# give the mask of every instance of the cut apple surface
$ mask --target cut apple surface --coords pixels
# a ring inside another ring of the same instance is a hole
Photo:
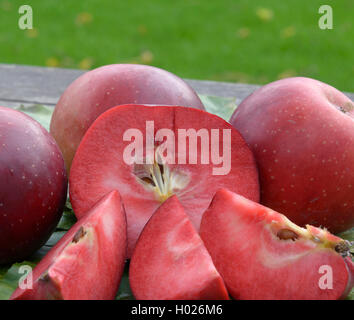
[[[11,299],[22,300],[48,300],[53,299],[76,300],[103,300],[114,299],[116,294],[123,271],[126,257],[126,219],[123,206],[118,191],[112,191],[90,210],[85,217],[76,223],[40,262],[33,271],[33,288],[19,288],[12,294]]]
[[[216,194],[210,206],[203,216],[200,231],[201,237],[225,283],[231,296],[236,299],[335,299],[344,298],[350,291],[353,286],[353,263],[350,257],[349,243],[331,234],[325,230],[310,226],[302,228],[289,221],[286,217],[272,210],[225,189],[221,189]]]
[[[153,215],[146,225],[139,238],[130,263],[129,279],[132,291],[137,300],[178,300],[182,299],[191,300],[205,299],[210,300],[229,299],[223,280],[215,268],[211,258],[197,232],[193,226],[176,196],[172,196],[161,205]]]
[[[126,209],[128,226],[128,256],[129,258],[142,229],[155,210],[171,195],[176,194],[197,230],[200,224],[201,216],[208,206],[216,190],[225,187],[255,201],[259,200],[258,174],[253,156],[241,135],[229,124],[219,117],[200,110],[175,106],[157,106],[127,105],[113,108],[107,111],[98,118],[86,133],[78,149],[74,159],[69,180],[70,184],[70,196],[74,211],[78,218],[82,217],[89,208],[104,195],[115,188],[120,192]]]

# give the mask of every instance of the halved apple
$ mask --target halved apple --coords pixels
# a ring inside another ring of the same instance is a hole
[[[203,216],[200,230],[200,234],[218,270],[223,278],[231,296],[236,299],[337,299],[345,297],[350,291],[354,284],[353,263],[351,259],[348,242],[331,234],[325,230],[310,226],[302,228],[289,221],[285,216],[225,189],[221,189],[216,194],[210,206]]]
[[[93,204],[105,194],[114,188],[120,192],[126,209],[128,226],[128,256],[129,258],[142,229],[155,210],[171,195],[176,194],[195,227],[199,228],[202,213],[207,209],[214,194],[221,187],[227,188],[255,201],[259,201],[259,189],[257,168],[253,156],[241,135],[229,124],[219,117],[201,110],[175,106],[158,106],[126,105],[113,108],[105,112],[94,122],[85,135],[76,153],[70,172],[70,198],[77,218],[81,218]]]
[[[101,300],[114,299],[120,282],[124,267],[126,256],[127,237],[126,232],[126,219],[124,210],[118,191],[112,191],[90,210],[87,215],[75,224],[42,260],[33,271],[33,284],[32,288],[23,289],[17,288],[12,295],[10,299],[23,300],[46,300],[53,299],[76,300]]]
[[[129,276],[131,288],[135,297],[140,300],[173,300],[184,299],[191,300],[206,299],[210,300],[229,299],[223,280],[215,268],[211,258],[197,232],[193,226],[176,196],[172,196],[161,205],[149,220],[142,232],[135,248],[130,264],[130,272]]]

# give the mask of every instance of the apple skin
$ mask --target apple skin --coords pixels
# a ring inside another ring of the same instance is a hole
[[[324,226],[334,233],[341,232],[354,226],[354,148],[351,147],[354,141],[354,104],[349,98],[335,88],[316,80],[308,78],[297,77],[280,80],[266,85],[257,90],[242,102],[231,117],[230,122],[243,136],[254,153],[259,168],[261,191],[261,203],[275,210],[284,214],[298,225],[312,224],[316,226]]]
[[[64,156],[66,166],[69,172],[72,160],[79,144],[86,131],[97,117],[105,111],[117,105],[130,104],[153,104],[186,106],[204,110],[204,106],[196,93],[190,86],[177,76],[167,71],[152,66],[129,64],[114,64],[101,67],[88,72],[78,78],[65,90],[55,108],[50,125],[50,132],[56,140]]]
[[[9,108],[0,107],[0,241],[0,264],[11,263],[26,258],[45,243],[53,231],[61,217],[67,194],[67,177],[62,155],[53,137],[37,122],[23,113]]]

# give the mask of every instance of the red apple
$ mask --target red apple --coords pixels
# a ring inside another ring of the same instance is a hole
[[[55,108],[50,126],[50,131],[56,140],[63,153],[68,171],[77,148],[82,138],[89,127],[98,116],[105,111],[117,105],[130,104],[152,104],[179,105],[192,107],[200,109],[205,109],[199,98],[192,88],[181,79],[173,74],[164,70],[155,67],[143,65],[125,64],[116,64],[101,67],[86,73],[74,81],[64,92]]]
[[[156,211],[147,223],[140,236],[131,259],[129,270],[129,279],[132,292],[137,300],[199,300],[203,299],[210,300],[218,300],[229,299],[228,294],[223,281],[213,264],[212,260],[197,232],[193,226],[176,196],[170,196]]]
[[[55,228],[61,216],[66,199],[67,189],[67,178],[62,155],[55,141],[39,123],[23,113],[8,108],[0,107],[0,241],[0,264],[15,262],[26,258],[45,243]]]
[[[290,78],[271,83],[257,90],[242,102],[233,115],[230,121],[233,126],[240,131],[254,153],[259,167],[261,190],[261,203],[284,214],[299,225],[312,224],[316,226],[325,226],[332,232],[339,232],[354,226],[354,148],[351,147],[354,142],[354,104],[349,98],[334,88],[322,82],[306,78]]]
[[[77,222],[39,263],[32,272],[33,287],[25,289],[18,288],[12,295],[10,299],[19,300],[48,300],[52,299],[75,300],[113,300],[117,292],[123,271],[126,255],[126,220],[123,206],[118,191],[112,191],[91,209],[84,218]]]
[[[107,111],[96,120],[86,133],[76,153],[70,173],[70,196],[75,214],[79,219],[99,199],[113,189],[117,189],[121,194],[126,209],[128,225],[128,256],[130,256],[141,231],[148,220],[160,204],[173,194],[177,195],[194,225],[198,230],[202,214],[208,206],[214,193],[221,187],[226,187],[258,202],[259,190],[257,171],[252,154],[240,134],[229,124],[219,117],[197,109],[167,106],[126,105],[116,107]]]
[[[272,210],[225,189],[221,189],[216,194],[210,206],[203,216],[200,231],[201,237],[212,258],[217,269],[223,278],[231,296],[236,299],[269,299],[273,300],[288,299],[300,300],[307,299],[335,299],[344,298],[350,291],[354,284],[354,265],[350,257],[349,243],[331,234],[327,231],[309,225],[304,229],[294,224],[284,216]]]

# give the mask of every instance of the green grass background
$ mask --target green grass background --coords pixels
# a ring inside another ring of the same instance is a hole
[[[140,63],[149,64],[163,68],[187,78],[258,83],[266,83],[282,77],[300,75],[316,78],[335,86],[341,90],[354,91],[353,81],[354,69],[354,29],[353,22],[354,0],[325,1],[321,0],[288,0],[284,1],[234,0],[87,0],[83,1],[65,0],[0,0],[0,62],[71,68],[91,69],[101,65],[113,63]],[[18,25],[18,7],[23,4],[30,4],[33,9],[35,30],[19,30]],[[318,26],[319,15],[318,10],[324,3],[333,7],[334,30],[321,30]]]

